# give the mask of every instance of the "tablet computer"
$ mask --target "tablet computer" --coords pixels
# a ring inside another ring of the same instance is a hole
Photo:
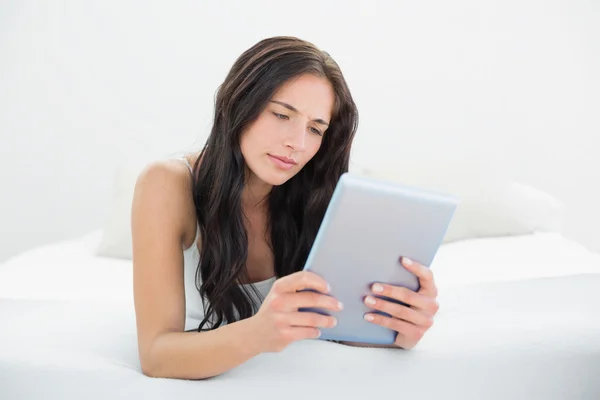
[[[418,278],[401,265],[400,259],[403,255],[429,268],[441,244],[459,202],[456,196],[345,172],[339,179],[303,269],[317,274],[325,279],[331,287],[330,294],[342,302],[345,308],[341,311],[333,313],[327,310],[304,308],[300,311],[312,311],[335,316],[338,322],[334,328],[321,328],[321,339],[358,342],[374,344],[394,344],[396,332],[364,320],[364,314],[375,311],[364,304],[365,295],[374,295],[370,288],[373,283],[378,282],[406,287],[417,292],[419,288]]]

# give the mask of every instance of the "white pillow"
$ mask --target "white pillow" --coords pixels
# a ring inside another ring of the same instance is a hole
[[[387,167],[362,167],[353,162],[351,172],[410,185],[436,190],[457,195],[461,200],[444,239],[444,244],[472,238],[523,235],[536,232],[559,232],[562,226],[564,210],[562,204],[550,195],[525,184],[510,181],[496,170],[477,163],[451,162],[437,160],[436,162],[399,162]],[[113,194],[101,241],[95,253],[99,256],[132,259],[132,250],[130,216],[135,182],[148,160],[132,161],[118,168],[115,178]]]
[[[131,209],[136,181],[141,172],[148,163],[148,160],[133,160],[117,168],[114,180],[112,197],[108,211],[108,216],[105,222],[103,229],[102,237],[96,251],[96,255],[100,256],[127,259],[132,259]]]
[[[523,235],[535,232],[560,232],[564,216],[564,206],[557,199],[546,193],[523,183],[512,181],[500,171],[483,163],[459,161],[438,161],[432,162],[397,162],[390,166],[370,167],[357,167],[356,172],[363,175],[455,195],[461,199],[460,203],[449,226],[443,242],[447,243],[474,238]]]

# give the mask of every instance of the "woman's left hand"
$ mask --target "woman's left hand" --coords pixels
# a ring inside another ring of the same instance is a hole
[[[371,288],[374,294],[383,296],[403,302],[409,306],[401,305],[371,296],[365,297],[365,304],[372,309],[384,312],[393,317],[389,317],[374,313],[368,313],[364,315],[366,320],[398,332],[394,345],[401,348],[408,349],[412,348],[420,341],[423,336],[432,326],[434,317],[439,308],[436,298],[438,293],[431,270],[420,264],[403,257],[402,264],[419,279],[420,287],[418,292],[402,287],[376,283]]]

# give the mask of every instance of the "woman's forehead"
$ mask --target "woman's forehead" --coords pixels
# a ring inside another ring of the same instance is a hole
[[[327,78],[306,74],[292,79],[285,83],[277,90],[272,99],[276,101],[285,103],[291,106],[301,113],[313,119],[321,119],[327,122],[330,121],[335,101],[335,96],[332,85]]]

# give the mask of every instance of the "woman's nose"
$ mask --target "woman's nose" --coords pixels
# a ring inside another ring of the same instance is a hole
[[[292,129],[287,136],[286,140],[285,145],[291,147],[296,151],[303,151],[305,147],[306,133],[307,133],[305,127],[300,126]]]

